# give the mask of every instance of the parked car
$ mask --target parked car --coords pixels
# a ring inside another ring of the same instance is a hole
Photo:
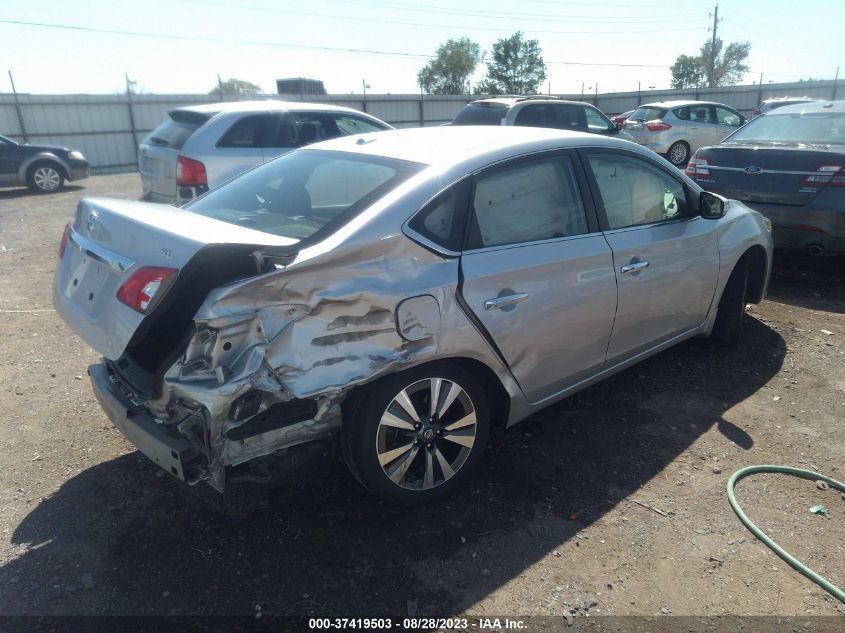
[[[781,97],[764,100],[758,107],[754,109],[752,113],[755,117],[783,106],[801,103],[808,103],[818,100],[807,97]]]
[[[62,238],[54,286],[54,305],[67,324],[105,358],[88,369],[96,397],[112,421],[137,448],[170,473],[193,484],[204,480],[221,491],[237,465],[275,462],[274,468],[337,448],[364,487],[394,503],[412,505],[442,497],[462,485],[481,460],[492,424],[512,425],[548,405],[683,340],[704,334],[728,343],[740,336],[746,302],[760,302],[767,288],[772,247],[765,218],[741,204],[704,191],[666,161],[632,143],[591,135],[543,129],[443,127],[399,130],[337,139],[293,151],[254,169],[180,208],[125,200],[83,199]]]
[[[64,147],[26,143],[20,144],[5,136],[0,136],[0,187],[19,186],[27,186],[36,193],[50,193],[60,190],[66,181],[75,181],[89,177],[89,164],[81,152]]]
[[[390,125],[372,116],[352,109],[329,105],[265,100],[221,103],[176,108],[169,112],[169,117],[146,137],[139,147],[139,170],[141,174],[144,200],[178,205],[197,196],[258,164],[305,145],[340,136],[392,129]]]
[[[634,112],[634,110],[630,110],[617,115],[609,117],[612,123],[621,129],[624,123]]]
[[[782,107],[761,115],[717,145],[700,148],[690,161],[685,173],[709,190],[740,200],[769,218],[774,226],[774,243],[778,248],[803,250],[815,255],[845,253],[845,101],[829,102],[818,101]]]
[[[699,147],[716,143],[746,123],[747,119],[735,110],[723,104],[699,101],[668,101],[639,106],[623,126],[636,142],[666,157],[673,165],[680,167],[685,166],[690,157]]]
[[[543,96],[534,97],[503,97],[478,100],[467,104],[456,116],[450,124],[454,126],[481,125],[527,126],[568,130],[615,136],[628,140],[633,140],[630,136],[617,128],[605,114],[590,104],[574,101],[569,101]]]

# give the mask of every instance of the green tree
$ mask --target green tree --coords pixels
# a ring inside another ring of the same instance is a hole
[[[705,85],[712,87],[737,84],[741,81],[745,73],[749,71],[749,67],[744,63],[750,52],[750,42],[734,42],[725,47],[721,39],[717,38],[713,47],[713,41],[709,40],[702,45],[699,56],[679,55],[671,68],[673,88],[687,88]]]
[[[671,84],[672,88],[692,88],[702,85],[704,76],[704,68],[701,57],[681,54],[676,60],[675,63],[671,68],[672,80]]]
[[[517,32],[513,36],[499,40],[493,45],[492,60],[487,63],[487,78],[477,86],[476,91],[491,94],[529,94],[536,93],[539,87],[546,80],[546,70],[538,40],[525,40],[522,32]]]
[[[424,91],[430,94],[446,95],[453,94],[466,94],[469,90],[469,80],[481,59],[481,50],[478,44],[466,37],[455,40],[451,38],[437,49],[435,57],[419,71],[417,77],[418,83]]]
[[[210,90],[208,94],[221,98],[221,87],[224,96],[243,96],[263,93],[260,87],[248,81],[235,78],[230,78],[221,82]]]

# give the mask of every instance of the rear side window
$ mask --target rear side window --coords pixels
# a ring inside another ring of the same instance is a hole
[[[256,114],[242,117],[230,127],[217,143],[217,147],[224,148],[261,148],[269,145],[275,117],[269,114]]]
[[[589,165],[593,173],[606,213],[609,229],[616,229],[665,221],[681,219],[687,215],[686,197],[683,185],[656,167],[641,159],[617,154],[589,154]]]
[[[452,125],[501,125],[501,119],[506,118],[508,107],[502,104],[467,104],[452,121]]]
[[[193,117],[189,120],[176,120],[170,118],[161,124],[147,136],[144,142],[148,144],[178,150],[182,148],[184,144],[209,118],[200,116],[201,117]]]
[[[517,126],[542,127],[550,128],[557,127],[557,119],[551,106],[543,104],[538,104],[534,105],[528,105],[521,108],[518,112],[513,124]]]
[[[469,193],[471,186],[471,180],[467,178],[440,194],[420,211],[409,223],[410,228],[435,243],[453,252],[461,251],[466,221],[466,213]]]
[[[498,168],[477,178],[473,200],[474,220],[470,230],[469,249],[529,242],[585,234],[588,230],[584,206],[579,191],[571,159],[567,156],[544,159]]]
[[[667,110],[655,107],[644,106],[636,109],[629,119],[636,121],[649,121],[657,119],[660,119],[665,116]]]
[[[739,127],[742,121],[742,117],[737,113],[722,107],[716,107],[716,112],[717,122],[721,125],[736,127]]]

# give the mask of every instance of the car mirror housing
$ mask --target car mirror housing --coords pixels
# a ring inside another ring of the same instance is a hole
[[[706,219],[719,219],[725,215],[725,201],[715,194],[705,191],[700,194],[699,203],[699,211],[701,216]]]

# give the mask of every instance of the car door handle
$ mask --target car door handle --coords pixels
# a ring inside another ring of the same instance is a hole
[[[484,303],[485,310],[499,309],[522,302],[528,299],[529,297],[528,293],[517,293],[515,294],[486,300]]]
[[[635,272],[643,269],[649,266],[649,262],[645,261],[644,262],[640,262],[628,264],[621,267],[621,272],[626,273]]]

